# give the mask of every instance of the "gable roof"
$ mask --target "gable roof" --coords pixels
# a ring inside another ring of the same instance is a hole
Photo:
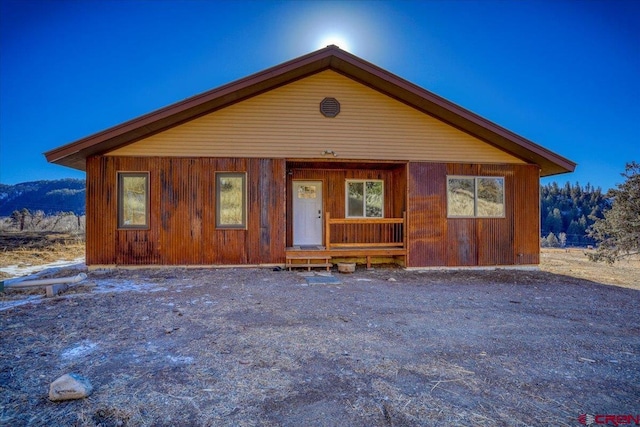
[[[523,160],[540,165],[542,177],[575,170],[575,163],[480,116],[345,51],[332,45],[241,79],[181,101],[44,153],[47,161],[85,171],[85,161],[88,156],[105,153],[251,97],[324,70],[331,69],[464,131]]]

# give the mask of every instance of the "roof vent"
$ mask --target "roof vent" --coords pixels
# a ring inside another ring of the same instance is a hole
[[[320,111],[325,117],[332,118],[337,116],[340,112],[340,104],[335,98],[331,98],[327,97],[322,100],[320,104]]]

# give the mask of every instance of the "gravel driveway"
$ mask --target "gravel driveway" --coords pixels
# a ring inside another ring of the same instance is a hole
[[[324,284],[321,272],[309,280],[298,272],[275,272],[267,269],[171,270],[115,271],[89,274],[89,282],[60,297],[36,301],[0,312],[0,425],[136,425],[311,426],[532,425],[577,426],[580,414],[640,414],[640,292],[537,271],[409,272],[389,267],[347,275],[332,273],[340,284]],[[69,371],[88,376],[96,391],[85,400],[56,403],[46,400],[49,382]]]

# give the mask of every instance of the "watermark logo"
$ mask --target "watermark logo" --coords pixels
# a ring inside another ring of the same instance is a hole
[[[598,414],[594,415],[588,414],[582,414],[578,417],[578,421],[582,424],[587,426],[598,425],[611,425],[615,427],[623,425],[640,425],[640,414],[633,415],[631,414],[619,414],[615,415],[611,414]]]

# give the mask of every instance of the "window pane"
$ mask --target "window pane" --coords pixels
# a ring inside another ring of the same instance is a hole
[[[483,217],[499,217],[504,216],[504,178],[478,178],[477,183],[478,187],[477,194],[477,215]]]
[[[352,217],[360,217],[364,216],[364,182],[348,182],[347,185],[348,196],[347,205],[347,216]]]
[[[366,184],[366,217],[383,217],[383,187],[382,182],[378,181],[367,181]]]
[[[137,174],[120,174],[120,213],[119,226],[124,228],[129,227],[143,227],[147,226],[147,182],[148,176]]]
[[[448,178],[448,193],[447,197],[448,215],[451,216],[474,216],[474,201],[475,197],[474,182],[474,178]]]
[[[298,188],[298,192],[297,197],[300,199],[316,199],[317,197],[316,186],[306,186],[300,185]]]
[[[244,174],[217,174],[217,226],[222,227],[244,227],[245,223],[244,206],[245,201],[244,188]]]

